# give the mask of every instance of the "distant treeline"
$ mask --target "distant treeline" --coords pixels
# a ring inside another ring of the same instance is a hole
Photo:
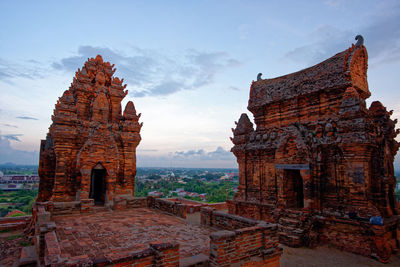
[[[0,190],[0,218],[6,215],[10,212],[16,209],[24,212],[30,215],[32,206],[36,199],[38,191],[36,190],[27,190],[11,191],[13,192],[7,191],[7,192]]]
[[[178,188],[182,188],[186,191],[201,194],[206,193],[206,202],[223,202],[227,199],[232,199],[235,193],[234,190],[238,185],[238,181],[208,181],[206,182],[195,179],[183,179],[187,184],[182,184],[178,182],[169,180],[145,181],[135,180],[135,196],[140,197],[147,196],[150,191],[157,191],[162,192],[164,197],[175,197],[178,195],[175,193],[170,193]],[[200,197],[193,197],[185,196],[185,198],[201,201]]]
[[[38,166],[36,165],[18,165],[11,163],[3,163],[5,164],[0,164],[0,171],[3,172],[4,175],[15,175],[19,174],[26,175],[37,175],[38,171]]]
[[[207,172],[212,173],[225,173],[238,172],[238,169],[232,168],[187,168],[167,167],[138,167],[137,170],[137,176],[141,176],[145,175],[147,176],[155,174],[161,175],[164,174],[169,174],[173,173],[178,175],[185,174],[189,176],[199,175],[202,174],[207,171]]]
[[[183,172],[189,175],[199,175],[205,171],[212,172],[222,172],[227,173],[234,172],[238,172],[238,168],[191,168],[161,167],[137,167],[137,175],[144,175],[159,174],[175,172],[179,174]],[[9,163],[0,163],[0,171],[6,175],[11,174],[37,174],[38,165],[20,165],[8,162]],[[400,178],[400,170],[395,170],[395,176]]]

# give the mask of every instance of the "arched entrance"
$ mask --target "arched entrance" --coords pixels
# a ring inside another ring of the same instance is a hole
[[[303,208],[304,206],[303,182],[302,175],[301,177],[300,170],[297,169],[293,170],[284,170],[284,179],[286,182],[285,190],[286,200],[286,207],[289,208]]]
[[[278,193],[278,198],[281,205],[286,208],[295,209],[307,208],[311,205],[309,191],[305,190],[305,184],[310,184],[310,167],[311,149],[306,144],[300,131],[302,126],[296,125],[286,128],[286,134],[281,139],[278,147],[275,153],[275,165],[277,180],[279,186]]]
[[[106,178],[107,172],[105,168],[99,163],[92,169],[91,173],[91,177],[90,192],[89,197],[93,199],[94,199],[94,203],[97,205],[103,205],[105,201],[106,183]]]

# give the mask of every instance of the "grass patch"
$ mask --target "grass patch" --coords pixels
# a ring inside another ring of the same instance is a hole
[[[14,234],[16,235],[12,235],[6,238],[9,240],[14,240],[14,239],[22,237],[22,235],[20,234]]]
[[[32,244],[30,242],[26,241],[21,241],[20,240],[19,245],[23,247],[31,246]]]
[[[0,233],[5,233],[10,232],[10,229],[2,229],[1,231],[0,229]]]

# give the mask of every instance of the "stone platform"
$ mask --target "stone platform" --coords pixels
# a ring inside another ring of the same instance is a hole
[[[120,253],[125,252],[141,251],[147,248],[150,242],[173,243],[179,243],[180,247],[179,252],[181,258],[189,257],[201,253],[208,255],[210,241],[209,236],[213,229],[208,227],[190,224],[183,219],[166,213],[146,208],[137,208],[137,209],[121,211],[101,212],[95,214],[67,216],[58,216],[53,218],[56,224],[56,234],[62,255],[67,258],[86,255],[92,260],[103,258],[108,254],[116,252]]]
[[[116,210],[112,210],[99,206],[88,206],[82,207],[82,201],[78,203],[66,203],[36,202],[33,209],[33,223],[31,231],[35,233],[33,240],[38,255],[37,261],[44,266],[139,266],[143,267],[158,266],[171,267],[180,266],[184,267],[195,266],[227,266],[231,263],[241,263],[250,266],[276,266],[279,262],[281,251],[278,246],[277,225],[248,219],[221,212],[226,207],[226,203],[207,204],[200,208],[200,213],[191,209],[198,204],[178,199],[161,199],[148,197],[131,199],[125,206],[124,201],[119,201]]]

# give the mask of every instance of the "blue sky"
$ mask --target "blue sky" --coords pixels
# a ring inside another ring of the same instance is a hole
[[[363,34],[369,55],[369,84],[372,95],[368,102],[379,100],[389,109],[394,109],[394,117],[400,118],[400,93],[397,86],[400,82],[400,5],[397,1],[144,1],[9,1],[0,1],[0,133],[0,162],[37,163],[40,140],[45,138],[54,106],[59,96],[68,88],[76,69],[82,67],[86,59],[100,54],[117,67],[117,76],[125,79],[129,93],[124,101],[133,100],[143,122],[142,141],[137,150],[139,166],[230,167],[236,167],[235,159],[229,151],[232,145],[229,139],[234,122],[246,110],[250,84],[261,71],[264,78],[272,78],[311,66],[349,47],[357,34]]]

